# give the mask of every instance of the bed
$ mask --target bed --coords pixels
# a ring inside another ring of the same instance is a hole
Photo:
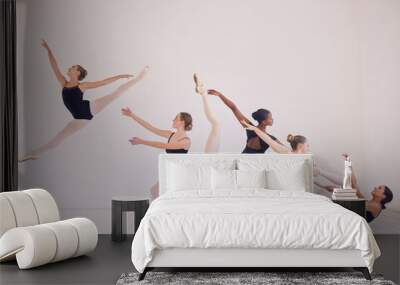
[[[162,154],[159,158],[159,173],[160,197],[153,201],[136,232],[132,245],[132,261],[136,269],[141,273],[138,279],[143,279],[148,271],[155,268],[210,267],[259,268],[282,267],[351,267],[362,271],[366,279],[370,279],[374,261],[381,254],[367,222],[360,216],[334,203],[328,198],[313,193],[313,160],[311,155],[245,154]]]

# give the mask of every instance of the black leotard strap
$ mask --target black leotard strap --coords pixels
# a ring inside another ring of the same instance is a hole
[[[169,143],[172,137],[175,133],[176,132],[172,132],[168,139],[168,143]]]

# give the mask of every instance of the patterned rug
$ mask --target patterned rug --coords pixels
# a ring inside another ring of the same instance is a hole
[[[375,285],[396,285],[392,281],[384,280],[381,275],[372,275],[373,281],[366,280],[360,272],[270,272],[148,272],[144,280],[138,281],[139,273],[132,273],[122,274],[115,285],[153,284],[162,285],[167,284],[176,285],[195,284],[232,285],[236,284],[241,285],[251,284],[292,285],[303,284],[354,285],[362,284]]]

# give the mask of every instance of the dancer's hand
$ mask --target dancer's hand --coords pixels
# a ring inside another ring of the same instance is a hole
[[[122,115],[129,117],[132,117],[133,115],[133,113],[129,107],[125,107],[127,108],[122,108],[121,111]]]
[[[133,145],[138,145],[143,143],[143,140],[138,137],[133,137],[128,141]]]
[[[245,129],[252,131],[256,130],[257,128],[257,127],[250,124],[246,121],[245,120],[241,120],[240,122],[244,127],[245,125]]]
[[[119,75],[120,80],[121,79],[125,79],[126,77],[126,79],[134,77],[134,75],[128,74],[121,74],[123,75]]]
[[[218,96],[221,94],[219,91],[213,89],[209,89],[208,92],[209,95]]]
[[[43,47],[47,50],[48,50],[49,52],[50,48],[47,43],[43,38],[41,43],[42,47]]]

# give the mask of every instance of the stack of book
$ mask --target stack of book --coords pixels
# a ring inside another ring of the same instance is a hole
[[[332,199],[337,200],[351,200],[358,199],[356,189],[350,189],[334,188],[332,195]]]

